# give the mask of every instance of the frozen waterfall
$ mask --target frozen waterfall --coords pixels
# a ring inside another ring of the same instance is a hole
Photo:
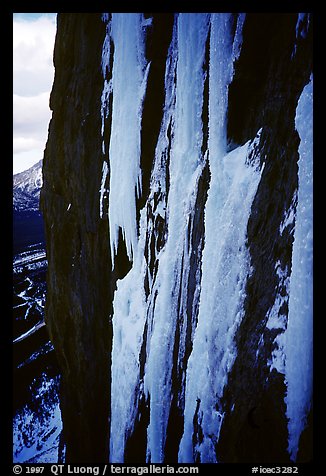
[[[103,198],[108,191],[108,216],[113,267],[119,240],[124,239],[131,269],[117,284],[113,302],[113,345],[112,352],[110,461],[124,463],[127,442],[142,416],[139,412],[140,401],[146,402],[149,412],[146,428],[146,462],[161,463],[165,462],[170,417],[175,412],[180,415],[178,462],[220,462],[216,449],[224,417],[223,393],[237,354],[236,335],[245,313],[246,285],[252,270],[247,235],[248,221],[265,166],[265,158],[260,155],[263,124],[245,144],[227,146],[228,90],[234,74],[234,66],[241,53],[244,14],[214,13],[175,13],[171,41],[166,58],[161,125],[156,145],[147,200],[137,217],[137,198],[142,194],[140,165],[142,109],[151,65],[146,56],[146,40],[152,25],[151,20],[138,13],[103,15],[107,27],[103,49],[102,138],[107,117],[111,115],[109,143],[102,142],[105,155],[100,193],[100,213],[103,218]],[[289,294],[289,315],[281,325],[277,315],[283,299],[279,295],[266,317],[268,330],[283,327],[269,361],[270,367],[285,375],[287,390],[286,397],[290,455],[295,460],[300,437],[311,402],[312,376],[312,148],[311,83],[304,89],[297,108],[296,127],[300,136],[298,205],[290,210],[283,223],[296,219],[291,277],[276,264],[278,278],[286,283]],[[198,219],[198,202],[203,209],[203,215]],[[202,232],[197,224],[202,219]],[[301,362],[300,355],[305,355],[305,362]],[[296,348],[300,340],[302,349]]]

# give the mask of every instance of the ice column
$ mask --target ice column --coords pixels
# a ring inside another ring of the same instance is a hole
[[[313,84],[312,78],[310,82],[304,89],[298,103],[296,114],[295,125],[300,137],[298,171],[298,199],[294,237],[292,261],[292,271],[289,288],[289,309],[287,329],[285,333],[285,375],[287,383],[287,394],[286,398],[289,436],[289,443],[288,450],[292,460],[296,460],[300,435],[306,424],[306,418],[311,406],[312,392],[313,351],[313,211]]]
[[[171,376],[173,364],[173,350],[178,312],[178,290],[183,294],[181,275],[188,260],[182,261],[187,245],[188,216],[195,203],[197,182],[203,168],[203,159],[201,150],[203,137],[202,114],[204,82],[205,78],[203,68],[205,57],[205,46],[208,33],[209,14],[180,14],[177,18],[177,45],[178,57],[177,61],[175,113],[173,118],[174,128],[172,132],[173,139],[170,156],[170,185],[167,208],[168,232],[168,239],[159,256],[159,267],[155,287],[158,291],[154,309],[152,330],[147,351],[147,360],[144,383],[145,392],[150,398],[150,422],[148,428],[148,461],[159,463],[164,461],[165,440],[171,401]]]
[[[232,15],[228,14],[213,14],[211,20],[210,72],[209,85],[209,161],[211,173],[211,181],[205,211],[205,244],[203,252],[202,283],[198,321],[193,344],[193,350],[188,363],[184,420],[184,431],[179,450],[179,462],[193,462],[199,457],[201,462],[217,462],[215,449],[223,419],[223,411],[220,400],[237,352],[234,337],[243,316],[243,303],[245,296],[245,283],[250,272],[249,255],[246,244],[246,231],[252,203],[260,179],[259,158],[255,152],[260,140],[260,130],[255,139],[226,154],[226,119],[228,86],[232,78],[234,60],[239,53],[241,44],[241,31],[244,17],[240,14],[234,39],[231,34]],[[201,428],[201,436],[197,435],[195,427]]]

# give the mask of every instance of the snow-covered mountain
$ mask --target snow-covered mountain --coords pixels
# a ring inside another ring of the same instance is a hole
[[[26,251],[29,246],[37,244],[44,246],[44,227],[42,215],[39,208],[40,191],[42,186],[42,160],[28,169],[13,176],[13,236],[14,254]]]
[[[13,206],[15,211],[39,211],[39,202],[40,192],[42,185],[42,160],[41,160],[28,169],[13,176]]]

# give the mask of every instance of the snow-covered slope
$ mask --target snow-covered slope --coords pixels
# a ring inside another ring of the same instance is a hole
[[[42,160],[41,160],[28,169],[13,176],[13,206],[15,211],[35,211],[39,210],[39,198],[42,185]]]

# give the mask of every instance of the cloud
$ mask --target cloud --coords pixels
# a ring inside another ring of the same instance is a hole
[[[33,156],[35,157],[34,163],[38,162],[43,156],[48,130],[48,125],[51,115],[49,107],[49,97],[52,86],[54,74],[53,59],[53,51],[56,28],[55,16],[50,17],[41,15],[37,18],[33,17],[29,14],[14,15],[13,28],[13,138],[14,165],[13,169],[14,174],[29,167]]]
[[[19,137],[14,140],[14,145],[13,147],[14,153],[22,153],[37,150],[43,145],[42,141],[36,139],[23,137]]]
[[[25,133],[30,134],[38,134],[38,131],[43,136],[48,123],[51,116],[51,112],[49,108],[49,93],[45,92],[36,96],[28,97],[13,95],[13,122],[14,138]]]
[[[43,93],[33,97],[24,97],[16,95],[13,96],[13,150],[14,154],[18,154],[32,150],[34,150],[37,155],[35,161],[39,160],[44,148],[46,142],[48,130],[48,124],[51,117],[51,112],[48,105],[49,99],[49,93]]]
[[[47,17],[40,17],[31,21],[27,21],[21,18],[15,19],[13,23],[13,93],[23,96],[30,96],[45,92],[50,90],[53,82],[53,47],[56,25],[54,20]]]

